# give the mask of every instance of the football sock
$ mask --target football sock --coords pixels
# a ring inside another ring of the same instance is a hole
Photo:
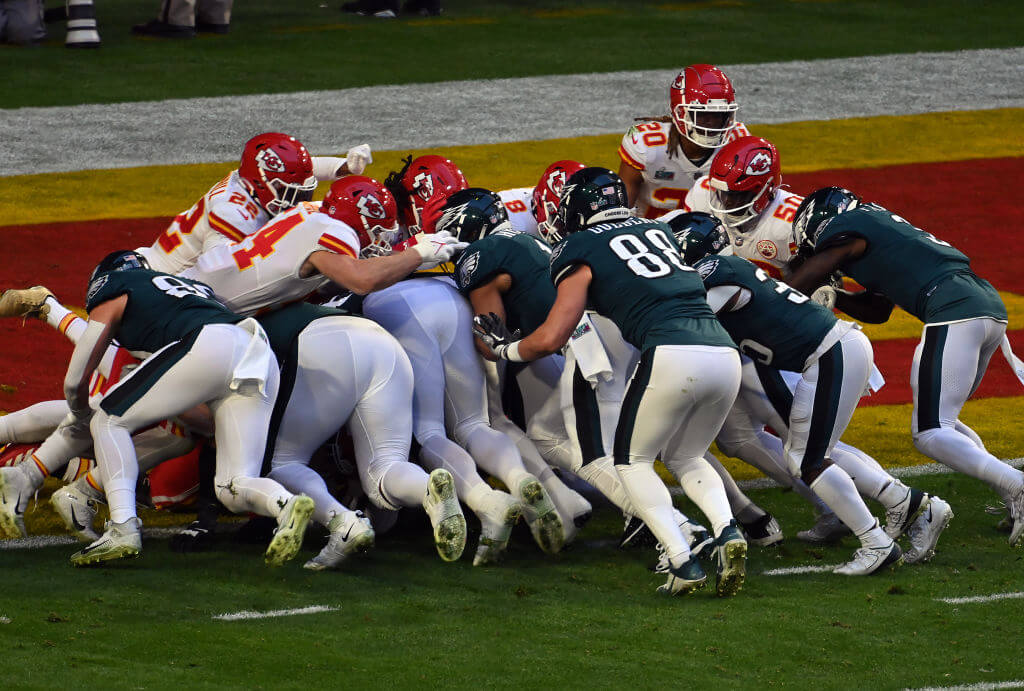
[[[472,458],[466,451],[446,437],[436,435],[419,441],[421,448],[419,457],[423,465],[429,469],[443,468],[452,473],[458,496],[475,512],[483,506],[478,503],[485,493],[473,492],[481,487],[491,489],[480,476]]]
[[[49,308],[46,318],[47,324],[64,334],[72,343],[76,343],[86,329],[87,321],[65,307],[53,297],[47,297],[45,303]]]
[[[971,438],[953,429],[945,428],[933,428],[917,434],[914,438],[914,443],[917,449],[926,455],[957,471],[985,482],[1003,496],[1013,496],[1024,488],[1024,474],[1004,463],[991,454],[979,448]]]
[[[958,418],[955,422],[955,430],[971,439],[977,447],[978,447],[983,451],[987,451],[985,446],[979,435],[972,429],[961,421]]]
[[[655,471],[652,462],[615,466],[638,516],[642,519],[664,548],[671,565],[675,568],[681,567],[690,557],[689,547],[676,521],[671,498],[663,482]]]
[[[484,424],[480,424],[473,427],[459,440],[479,468],[500,480],[514,493],[523,479],[529,476],[524,467],[518,450],[510,438],[504,434]]]
[[[733,517],[728,499],[719,474],[701,457],[688,465],[683,472],[677,474],[681,487],[687,495],[705,515],[710,523],[712,534],[716,536],[728,526]],[[675,468],[669,468],[675,473]]]
[[[383,509],[392,509],[398,507],[414,507],[422,505],[422,498],[426,493],[429,480],[428,474],[420,467],[406,461],[393,461],[384,471],[378,483],[382,499],[391,506],[379,506]]]
[[[703,457],[719,475],[729,502],[730,509],[733,515],[745,522],[752,522],[767,513],[751,501],[740,489],[735,480],[718,459],[709,451]],[[740,518],[745,515],[749,518]]]
[[[632,501],[614,464],[613,457],[605,456],[585,465],[578,471],[577,475],[595,488],[625,514],[638,516],[637,510]]]
[[[117,424],[113,419],[101,412],[97,412],[93,418],[94,443],[99,471],[110,512],[110,520],[114,523],[122,523],[136,516],[136,485],[138,478],[138,468],[131,436],[127,429]]]
[[[854,482],[858,491],[862,496],[877,500],[888,509],[905,498],[905,491],[894,503],[892,500],[902,483],[893,488],[893,482],[899,482],[886,472],[864,463],[859,456],[837,447],[833,449],[831,460],[846,472]],[[908,489],[903,485],[904,490]]]
[[[865,547],[884,547],[892,542],[879,527],[875,518],[870,513],[849,476],[838,465],[829,465],[811,484],[811,489],[823,499],[827,505],[845,525],[851,529]]]
[[[279,483],[292,494],[305,494],[313,499],[315,504],[313,518],[316,522],[326,527],[333,516],[350,510],[331,495],[322,477],[313,469],[301,463],[288,463],[271,469],[268,478]]]
[[[514,441],[520,453],[523,465],[527,471],[539,480],[555,505],[559,514],[567,522],[575,516],[591,510],[589,502],[576,492],[563,483],[541,456],[533,442],[516,427],[511,428],[503,428],[503,432]]]

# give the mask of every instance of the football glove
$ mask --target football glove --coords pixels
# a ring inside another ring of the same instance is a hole
[[[810,297],[812,301],[831,310],[835,308],[837,291],[834,287],[827,285],[820,287],[813,292]]]
[[[465,242],[460,242],[457,238],[447,231],[443,231],[439,233],[419,233],[408,240],[405,245],[415,250],[421,258],[420,269],[432,268],[451,260],[455,253],[465,249],[469,244]]]
[[[474,320],[474,334],[482,341],[501,359],[508,359],[508,352],[510,345],[519,339],[520,333],[518,329],[511,333],[501,318],[492,312],[486,315],[475,315]]]
[[[373,164],[371,150],[368,144],[362,144],[349,149],[346,155],[346,164],[349,172],[354,175],[361,175],[369,164]]]

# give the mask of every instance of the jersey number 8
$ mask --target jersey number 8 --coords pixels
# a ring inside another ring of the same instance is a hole
[[[694,269],[684,264],[677,250],[661,229],[654,228],[645,232],[644,236],[653,248],[635,235],[620,235],[611,239],[608,246],[618,257],[626,262],[628,268],[636,275],[646,278],[657,278],[669,275],[672,269],[662,256],[679,270],[686,271],[694,271]],[[661,255],[654,253],[654,249],[659,250]]]

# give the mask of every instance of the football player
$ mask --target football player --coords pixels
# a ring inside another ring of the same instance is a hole
[[[497,192],[506,210],[509,222],[513,230],[544,237],[556,212],[560,193],[566,179],[574,173],[585,167],[582,163],[571,160],[560,160],[551,164],[542,174],[537,184],[533,187],[516,188]]]
[[[729,246],[728,237],[721,225],[706,217],[676,231],[684,260],[699,271],[708,290],[708,302],[746,357],[767,368],[802,373],[791,398],[789,419],[772,425],[786,440],[784,454],[789,472],[817,493],[863,543],[850,562],[834,570],[845,575],[867,575],[899,560],[902,552],[893,540],[913,525],[924,512],[937,515],[933,525],[922,524],[929,538],[922,544],[914,544],[915,562],[931,557],[940,533],[953,515],[944,501],[909,488],[882,472],[861,464],[854,467],[860,484],[877,484],[885,487],[878,498],[887,508],[887,526],[884,532],[867,509],[845,467],[832,461],[835,444],[852,416],[870,375],[872,356],[870,343],[853,322],[837,320],[831,311],[768,276],[763,270],[740,258],[720,252]]]
[[[738,108],[733,87],[727,76],[717,67],[706,64],[696,64],[687,67],[676,76],[670,88],[671,116],[658,118],[638,118],[637,123],[624,135],[618,150],[620,158],[619,175],[626,186],[629,200],[641,217],[654,218],[674,209],[683,208],[687,193],[706,172],[712,156],[726,143],[749,133],[746,127],[735,119]]]
[[[877,204],[863,202],[856,194],[842,188],[830,187],[816,190],[798,207],[793,225],[793,239],[810,258],[790,277],[791,285],[810,294],[818,301],[868,323],[886,322],[896,304],[924,323],[922,338],[915,351],[911,373],[913,397],[912,433],[915,447],[924,454],[960,472],[985,482],[1004,499],[1013,522],[1009,544],[1016,545],[1024,534],[1024,474],[989,453],[976,433],[957,418],[962,407],[979,385],[992,355],[1000,346],[1011,365],[1014,359],[1006,339],[1007,311],[995,288],[972,272],[969,258],[955,248]],[[851,293],[826,284],[829,277],[837,270],[857,281],[865,290]]]
[[[659,566],[669,577],[659,590],[668,594],[687,593],[702,587],[707,578],[674,518],[670,494],[652,466],[656,456],[669,448],[676,451],[665,460],[691,498],[708,516],[716,537],[718,562],[717,590],[720,595],[732,595],[743,585],[747,545],[731,513],[720,477],[703,457],[735,398],[740,379],[740,361],[735,346],[709,310],[698,274],[683,264],[670,229],[663,224],[631,217],[624,183],[612,172],[602,168],[586,168],[569,177],[563,189],[557,215],[559,231],[567,236],[552,252],[551,273],[558,294],[545,322],[524,338],[516,339],[497,316],[477,316],[477,332],[497,356],[515,362],[527,362],[552,354],[567,342],[589,304],[616,323],[625,338],[642,353],[622,404],[614,441],[614,462],[634,507],[665,548],[665,558]]]

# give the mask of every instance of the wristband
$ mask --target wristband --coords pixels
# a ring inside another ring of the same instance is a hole
[[[519,344],[523,341],[519,340],[510,344],[500,346],[495,352],[503,359],[515,362],[526,362],[519,353]]]

